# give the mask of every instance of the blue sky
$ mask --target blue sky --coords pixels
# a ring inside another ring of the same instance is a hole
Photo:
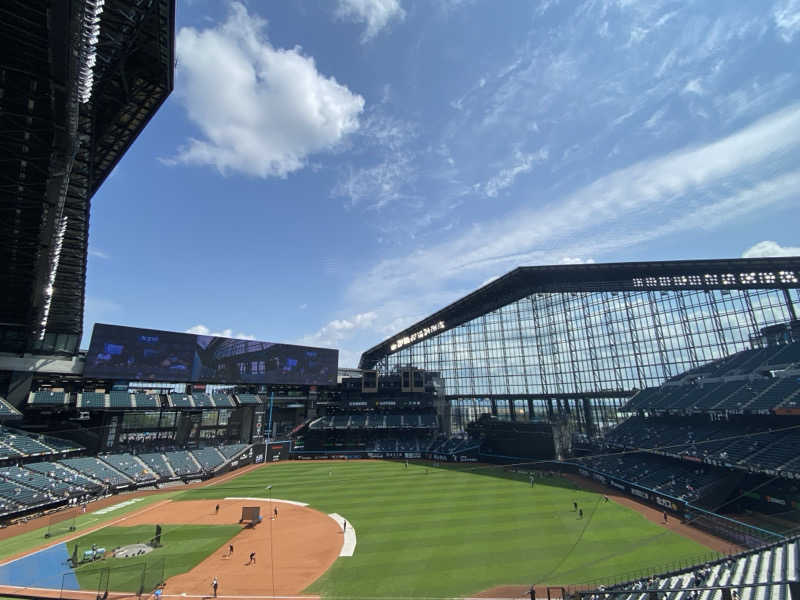
[[[355,366],[361,351],[519,265],[800,254],[798,233],[800,189],[800,0],[663,2],[656,0],[523,1],[299,0],[291,2],[178,0],[176,89],[93,199],[83,348],[95,322],[228,335],[340,348],[340,366]]]

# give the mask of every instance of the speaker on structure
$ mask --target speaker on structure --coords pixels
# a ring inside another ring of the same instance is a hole
[[[412,378],[412,392],[425,392],[424,371],[418,369],[414,369],[411,374]]]
[[[377,393],[378,389],[378,374],[377,370],[366,370],[362,372],[362,393]]]
[[[401,392],[412,392],[412,370],[409,368],[404,368],[401,373]]]

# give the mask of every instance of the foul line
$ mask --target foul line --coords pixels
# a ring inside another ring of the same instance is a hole
[[[355,529],[348,520],[346,528],[344,530],[345,519],[337,513],[332,513],[327,515],[336,522],[340,529],[344,529],[343,543],[339,556],[342,557],[352,557],[354,553],[357,541]]]
[[[224,500],[248,500],[266,502],[275,502],[289,504],[304,507],[310,506],[307,503],[283,499],[273,498],[244,497],[225,497]]]
[[[135,516],[138,516],[152,509],[171,501],[169,498],[152,504],[139,511],[135,511],[121,518],[105,523],[101,524],[94,528],[88,528],[80,531],[69,537],[57,540],[50,544],[32,552],[30,552],[18,557],[4,562],[0,562],[0,567],[12,564],[12,563],[47,550],[60,544],[65,544],[93,532],[116,524]],[[51,588],[41,588],[44,589],[53,589]]]

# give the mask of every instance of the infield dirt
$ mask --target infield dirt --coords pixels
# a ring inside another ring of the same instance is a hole
[[[128,519],[126,525],[155,524],[229,524],[239,522],[242,506],[260,506],[263,521],[254,527],[246,527],[228,542],[234,546],[234,554],[228,555],[228,543],[186,573],[172,577],[166,582],[165,595],[212,595],[212,581],[215,576],[219,583],[218,596],[254,596],[298,594],[327,570],[339,555],[343,538],[341,530],[335,521],[326,515],[310,508],[279,502],[243,500],[197,500],[165,503],[146,513]],[[255,552],[255,564],[248,564],[250,552]],[[278,519],[272,519],[273,507],[278,507]],[[219,513],[214,513],[217,503],[220,507]]]

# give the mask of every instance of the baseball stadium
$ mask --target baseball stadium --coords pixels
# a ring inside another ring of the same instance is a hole
[[[0,589],[2,598],[202,598],[375,599],[525,598],[613,600],[799,600],[800,582],[800,257],[520,266],[361,353],[359,369],[342,369],[335,349],[96,323],[87,349],[82,349],[90,200],[174,88],[175,0],[12,0],[0,23],[5,52],[0,67],[0,114],[5,185],[0,254]]]

